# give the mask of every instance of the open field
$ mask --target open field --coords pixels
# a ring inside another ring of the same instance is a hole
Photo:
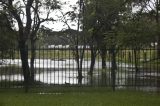
[[[39,92],[34,92],[34,91],[27,94],[24,93],[22,89],[13,89],[7,90],[1,89],[0,92],[0,106],[159,106],[160,104],[160,95],[156,94],[143,92],[135,91],[119,91],[113,92],[110,90],[105,90],[104,88],[102,89],[98,89],[78,90],[74,90],[71,92],[63,90],[58,92],[57,91],[53,91],[49,93]]]
[[[36,52],[36,57],[34,58],[39,59],[39,58],[44,59],[42,58],[46,59],[64,59],[62,58],[67,59],[74,58],[73,54],[73,50],[59,49],[61,50],[55,49],[57,50],[51,49],[42,49],[34,51]],[[90,54],[91,56],[90,50],[85,50],[85,54],[84,58],[86,59],[89,58],[90,60]],[[14,58],[19,59],[20,58],[20,54],[16,49],[14,56]],[[29,50],[29,59],[31,57],[31,53]]]
[[[36,57],[34,58],[39,59],[68,59],[73,58],[71,59],[76,58],[73,55],[73,50],[69,49],[38,49],[34,52],[36,52]],[[157,55],[156,52],[158,51],[155,49],[143,49],[145,50],[141,49],[143,50],[137,50],[136,53],[137,61],[142,62],[146,62],[151,60],[156,59]],[[134,63],[135,59],[135,55],[134,50],[126,49],[126,50],[124,49],[116,51],[116,57],[118,63],[118,61],[121,62]],[[91,55],[91,50],[87,49],[86,51],[85,49],[84,55],[84,59],[89,59],[90,61]],[[20,58],[20,54],[19,51],[15,50],[13,55],[9,55],[10,57],[11,58],[18,59]],[[109,50],[107,50],[106,59],[108,62],[111,58],[111,54],[109,54]],[[97,58],[95,59],[101,59],[100,54],[100,52],[97,52]],[[31,56],[31,52],[30,49],[28,53],[30,59]]]

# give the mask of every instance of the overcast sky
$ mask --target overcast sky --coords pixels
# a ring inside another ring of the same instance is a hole
[[[51,22],[47,22],[49,23],[45,22],[40,25],[44,25],[44,26],[51,29],[55,31],[60,31],[66,29],[67,29],[67,27],[64,23],[59,20],[60,21],[53,22],[55,23]],[[64,5],[62,5],[61,10],[64,14],[65,13],[72,10],[73,9],[69,6],[72,5],[78,5],[75,3],[79,0],[58,0]],[[55,9],[49,16],[56,20],[60,19],[56,16],[58,15],[59,17],[60,15],[62,16],[60,11],[58,10],[55,11]],[[47,15],[45,11],[46,10],[42,10],[40,11],[44,13],[40,14],[40,17],[45,19]],[[74,23],[69,23],[68,21],[68,23],[72,29],[77,29],[77,26],[72,26],[70,25]],[[26,17],[25,19],[24,15],[21,15],[21,19],[25,22],[26,22]],[[19,29],[18,28],[18,24],[16,22],[15,24],[15,30]],[[16,0],[14,1],[15,5],[19,6],[17,3],[18,0],[16,2]],[[65,2],[67,3],[65,4],[63,4]]]
[[[55,31],[60,31],[66,29],[67,29],[67,27],[64,23],[59,20],[60,21],[57,21],[53,23],[54,22],[44,23],[41,25],[45,25],[43,26],[47,27]],[[72,10],[73,9],[69,6],[72,5],[76,5],[77,7],[77,4],[76,4],[78,0],[58,0],[63,4],[61,10],[64,14],[65,13]],[[57,15],[60,16],[61,14],[59,10],[53,12],[50,14],[50,18],[51,17],[54,19],[58,20],[59,18],[58,19]],[[68,23],[72,29],[77,29],[76,23],[71,22],[73,23],[68,22]],[[46,18],[46,14],[45,9],[42,15],[41,13],[41,17],[43,18]],[[135,8],[134,11],[136,12],[138,9],[139,8]],[[14,28],[18,28],[16,23],[15,25],[16,27]],[[72,24],[75,24],[75,26],[72,26]],[[63,3],[66,2],[65,6]],[[24,19],[25,21],[25,18]]]
[[[63,22],[57,21],[58,22],[51,23],[51,22],[47,24],[45,22],[43,25],[49,28],[50,28],[55,31],[59,31],[63,29],[66,29],[67,27]],[[62,12],[64,13],[73,9],[69,7],[71,6],[69,5],[76,5],[76,2],[79,0],[60,0],[58,1],[65,2],[66,2],[66,5],[63,5],[62,8]],[[53,19],[59,19],[55,16],[57,15],[61,15],[61,14],[58,9],[57,11],[51,14],[50,16],[55,18]],[[75,26],[71,26],[72,23],[69,23],[71,28],[74,29],[78,28]]]

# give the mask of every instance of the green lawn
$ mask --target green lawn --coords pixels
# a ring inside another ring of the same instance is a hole
[[[36,57],[34,58],[38,59],[40,58],[41,59],[70,59],[75,58],[73,55],[73,51],[71,50],[64,50],[66,49],[57,50],[51,49],[53,50],[48,49],[47,51],[47,49],[45,50],[41,49],[43,50],[36,50]],[[84,54],[84,59],[90,59],[91,54],[90,50],[85,50],[85,54],[84,52],[85,56]],[[14,57],[15,59],[19,59],[20,57],[20,53],[17,51],[16,50]],[[29,50],[29,59],[31,57],[31,53]]]
[[[58,93],[52,92],[53,93],[40,94],[35,92],[25,93],[21,90],[0,90],[0,106],[160,106],[160,95],[152,93],[141,92],[137,91],[119,91],[113,92],[110,90],[100,90],[96,89],[98,90],[84,91],[74,91],[70,92],[70,91],[65,92],[59,91]]]

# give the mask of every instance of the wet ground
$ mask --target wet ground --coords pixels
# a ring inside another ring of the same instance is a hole
[[[78,73],[76,68],[77,66],[75,60],[71,59],[60,60],[42,59],[36,59],[35,62],[36,73],[35,74],[35,80],[43,83],[50,84],[78,84],[78,78],[77,80]],[[124,86],[139,86],[139,88],[145,86],[146,89],[155,89],[157,85],[157,78],[160,77],[160,73],[155,72],[157,71],[153,71],[149,72],[144,70],[136,73],[133,65],[131,65],[123,63],[118,63],[118,68],[116,74],[116,82],[117,88],[124,88]],[[82,70],[83,77],[82,84],[87,85],[103,85],[107,86],[111,85],[111,73],[110,71],[111,63],[106,61],[107,69],[102,71],[102,63],[97,61],[96,60],[94,72],[92,79],[89,74],[88,74],[91,61],[84,61],[83,64],[83,72]],[[0,77],[0,81],[5,81],[3,80],[12,81],[23,81],[23,77],[21,73],[14,74],[14,71],[13,73],[7,74],[1,74]],[[0,67],[12,66],[13,65],[20,67],[21,67],[21,61],[18,59],[13,60],[7,59],[2,61],[1,62]]]

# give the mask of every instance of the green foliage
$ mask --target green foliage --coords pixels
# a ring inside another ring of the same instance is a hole
[[[147,16],[143,16],[139,18],[137,18],[133,17],[133,18],[127,21],[126,22],[126,23],[122,25],[122,24],[120,25],[119,30],[119,34],[118,38],[120,41],[120,45],[124,46],[125,47],[129,47],[137,49],[146,48],[144,47],[149,47],[151,44],[151,42],[154,42],[156,38],[156,26],[154,22],[150,20],[149,20]]]
[[[108,47],[110,47],[110,45],[116,45],[116,47],[123,47],[127,48],[130,47],[139,49],[142,48],[150,46],[151,42],[155,42],[156,40],[156,30],[157,28],[155,20],[154,21],[152,16],[151,18],[151,13],[149,12],[145,12],[143,8],[139,10],[135,13],[133,13],[132,8],[135,6],[141,6],[143,5],[145,9],[147,4],[148,6],[148,1],[146,0],[138,1],[134,1],[130,0],[125,2],[120,0],[85,0],[86,6],[84,21],[84,24],[88,33],[87,32],[87,37],[96,39],[100,45],[101,44],[103,43]],[[105,37],[105,43],[104,40],[104,35]],[[133,3],[134,5],[131,4]]]
[[[114,41],[113,39],[115,35],[115,28],[117,29],[120,17],[120,13],[121,15],[126,9],[125,5],[123,3],[125,2],[122,0],[86,0],[85,5],[86,3],[86,8],[84,14],[84,22],[85,30],[87,31],[88,39],[92,39],[96,41],[99,46],[107,46],[111,45],[111,37],[113,41],[112,42],[116,43],[115,39]],[[110,33],[111,32],[113,33]]]
[[[16,32],[11,29],[11,26],[9,20],[7,20],[6,15],[1,13],[0,14],[0,58],[4,58],[11,54],[12,54],[12,49],[15,47],[16,43]]]

